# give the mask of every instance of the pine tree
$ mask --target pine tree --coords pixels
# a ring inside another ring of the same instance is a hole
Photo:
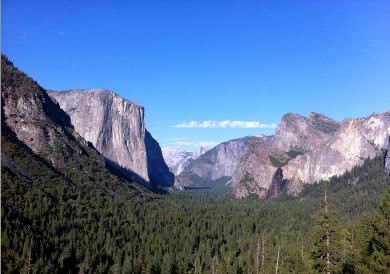
[[[324,199],[321,209],[317,217],[316,222],[317,224],[315,230],[314,243],[314,247],[312,251],[311,257],[313,260],[315,270],[320,273],[324,273],[329,274],[337,272],[338,262],[338,249],[336,227],[337,223],[337,219],[336,215],[334,211],[330,206],[328,201],[326,189],[325,188]]]
[[[368,248],[368,255],[367,260],[368,268],[372,271],[376,273],[389,273],[390,265],[390,190],[389,190],[382,201],[378,211],[374,218],[372,229],[372,236],[369,241]]]
[[[256,260],[256,267],[254,272],[255,274],[259,273],[260,256],[260,239],[258,239],[257,244]]]
[[[32,237],[30,240],[29,248],[27,254],[25,263],[24,272],[28,274],[33,273],[34,268],[32,262]]]
[[[279,274],[278,273],[280,269],[279,263],[280,255],[280,247],[278,247],[278,249],[276,261],[275,270],[275,274]]]
[[[265,233],[262,233],[257,242],[256,260],[255,273],[259,273],[263,272],[265,267],[266,251],[266,240]]]

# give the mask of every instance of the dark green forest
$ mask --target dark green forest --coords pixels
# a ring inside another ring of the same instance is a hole
[[[214,273],[327,273],[389,273],[390,263],[390,191],[390,180],[384,172],[384,155],[368,161],[342,176],[306,187],[298,197],[283,196],[273,200],[262,200],[255,197],[236,199],[230,193],[214,191],[196,191],[174,192],[164,195],[137,192],[129,186],[117,185],[114,192],[105,191],[104,180],[121,180],[102,174],[94,185],[89,181],[66,178],[54,170],[25,146],[3,131],[2,140],[2,149],[17,168],[12,169],[11,164],[2,166],[2,273]],[[326,204],[323,196],[327,189]],[[330,245],[324,244],[327,237]],[[327,253],[330,261],[325,261]]]

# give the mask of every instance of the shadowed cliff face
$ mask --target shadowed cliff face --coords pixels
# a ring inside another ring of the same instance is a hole
[[[278,197],[281,193],[285,193],[287,191],[287,187],[288,181],[284,179],[283,178],[283,172],[281,168],[278,168],[275,173],[272,179],[271,184],[268,190],[267,189],[266,197],[271,199],[274,198]]]
[[[152,188],[159,186],[165,187],[173,185],[172,175],[169,171],[162,157],[161,149],[156,141],[145,131],[144,114],[144,108],[119,96],[111,91],[102,89],[94,89],[90,90],[76,90],[57,92],[49,92],[49,95],[56,100],[64,111],[69,114],[72,123],[76,131],[88,141],[92,143],[97,149],[108,161],[113,166],[125,174],[145,185]],[[150,146],[146,148],[146,143]]]
[[[148,174],[150,181],[154,183],[153,187],[157,188],[160,187],[170,187],[174,185],[175,177],[170,171],[164,160],[159,143],[152,137],[150,133],[146,129],[145,134],[145,143],[147,159]]]
[[[381,153],[388,147],[390,131],[390,112],[382,114],[374,114],[366,118],[354,119],[348,119],[338,123],[320,114],[311,113],[308,118],[295,114],[288,114],[284,116],[276,132],[275,137],[267,142],[257,142],[253,144],[241,161],[234,175],[234,192],[237,197],[245,197],[252,193],[262,197],[269,196],[269,192],[273,187],[280,167],[283,175],[279,182],[288,182],[287,191],[291,194],[299,193],[305,183],[312,183],[319,180],[325,180],[335,175],[340,175],[358,165],[362,165],[365,158],[372,158]]]

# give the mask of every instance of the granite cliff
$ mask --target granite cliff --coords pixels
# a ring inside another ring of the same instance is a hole
[[[390,112],[382,114],[374,114],[366,118],[352,119],[348,119],[343,121],[338,129],[325,145],[318,147],[307,153],[299,156],[289,162],[284,168],[284,177],[293,183],[292,185],[307,183],[311,183],[321,180],[326,180],[335,175],[340,175],[353,168],[351,167],[363,165],[364,159],[373,158],[381,153],[388,148],[390,132]],[[290,192],[296,192],[296,188],[291,188]]]
[[[169,187],[173,185],[174,181],[174,175],[169,172],[168,168],[163,159],[161,149],[157,142],[145,128],[144,115],[144,108],[137,104],[121,97],[112,91],[104,89],[93,89],[89,90],[50,91],[49,94],[69,116],[75,131],[88,141],[108,160],[110,164],[118,169],[123,173],[133,178],[137,181],[151,188],[160,187]]]
[[[2,56],[1,61],[1,93],[2,113],[1,117],[2,151],[1,155],[2,181],[7,187],[7,192],[11,189],[21,189],[26,186],[33,186],[34,192],[41,188],[51,199],[51,194],[61,188],[81,190],[96,191],[113,196],[121,194],[129,195],[133,198],[150,196],[149,191],[132,181],[116,175],[106,164],[104,157],[88,142],[77,133],[72,126],[70,117],[49,97],[46,91],[39,84],[15,67],[6,57]]]
[[[335,175],[341,175],[355,166],[363,164],[364,159],[374,157],[388,148],[390,131],[390,112],[382,114],[374,114],[366,118],[348,119],[339,123],[323,115],[315,113],[310,113],[309,117],[304,117],[297,114],[286,114],[277,129],[275,136],[267,140],[259,140],[253,143],[247,153],[243,156],[233,177],[235,197],[244,197],[253,194],[263,197],[275,197],[281,190],[293,194],[300,192],[304,184],[327,179]]]

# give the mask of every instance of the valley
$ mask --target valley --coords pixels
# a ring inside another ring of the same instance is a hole
[[[312,273],[328,267],[334,273],[386,273],[390,262],[388,225],[390,210],[389,144],[390,112],[339,122],[313,112],[307,118],[297,114],[285,114],[274,136],[249,136],[225,142],[198,154],[161,148],[145,127],[142,107],[110,91],[102,89],[48,92],[2,55],[2,273],[31,272],[46,273],[272,273],[275,269],[280,273]],[[323,254],[331,254],[332,266],[324,266]],[[331,243],[324,245],[326,236]]]
[[[9,274],[331,274],[390,274],[390,0],[362,1],[118,1],[39,1],[5,0],[1,4],[1,171],[0,178],[1,232],[0,273]]]

